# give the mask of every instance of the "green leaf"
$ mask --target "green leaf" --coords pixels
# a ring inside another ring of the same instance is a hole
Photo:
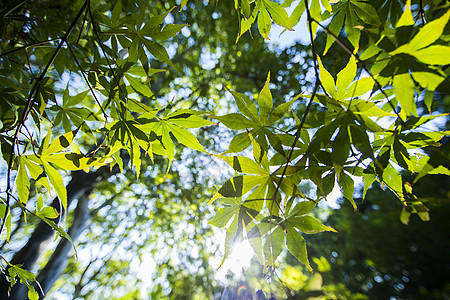
[[[180,11],[182,11],[182,10],[187,4],[188,0],[181,0]]]
[[[344,24],[345,14],[343,9],[342,8],[335,12],[335,13],[333,18],[328,28],[328,29],[334,36],[339,37],[341,31]],[[324,55],[326,54],[332,45],[335,41],[335,38],[330,34],[331,35],[327,35],[326,45],[324,51]],[[302,4],[305,1],[301,1]]]
[[[433,99],[433,93],[430,91],[434,91],[445,79],[446,78],[442,76],[434,73],[426,72],[414,72],[413,70],[412,75],[414,79],[414,80],[418,82],[422,87],[427,89],[426,94],[424,101],[427,106],[429,112],[431,112],[431,103]]]
[[[140,174],[141,162],[141,154],[140,147],[136,140],[137,139],[131,139],[132,143],[131,144],[131,161],[132,165],[136,168],[136,178],[138,179]]]
[[[222,266],[226,259],[232,251],[233,247],[238,241],[239,235],[238,231],[239,225],[239,218],[236,217],[231,224],[229,228],[228,228],[226,232],[225,243],[225,247],[224,256],[219,268]]]
[[[360,30],[355,28],[358,24],[357,16],[355,12],[352,8],[351,1],[346,2],[349,3],[347,8],[345,22],[344,26],[347,37],[350,42],[355,48],[358,46],[360,38],[361,33]]]
[[[264,86],[259,95],[258,100],[260,114],[262,121],[263,119],[263,124],[267,123],[268,116],[272,110],[273,106],[273,102],[271,93],[269,88],[270,80],[270,73],[269,71],[266,82]],[[267,1],[271,2],[270,0]]]
[[[5,203],[4,205],[4,200],[2,197],[0,203],[0,222],[4,223],[5,229],[6,227],[6,241],[9,242],[11,235],[11,210],[8,208],[7,210]],[[4,219],[3,219],[5,216],[6,214],[6,218]]]
[[[364,77],[357,81],[353,82],[350,86],[351,87],[346,86],[346,92],[343,98],[354,98],[362,95],[372,90],[374,86],[375,82],[373,78],[369,77]]]
[[[166,120],[173,124],[186,128],[199,128],[205,126],[209,126],[214,125],[216,124],[212,122],[195,115],[191,115],[186,118],[172,118],[169,116]]]
[[[76,153],[60,153],[55,155],[46,156],[46,161],[56,165],[60,168],[64,170],[71,170],[69,171],[82,170],[91,167],[95,167],[100,166],[105,164],[105,159],[99,159],[91,157],[85,157],[84,155]]]
[[[183,28],[188,25],[182,24],[168,24],[166,25],[165,25],[161,32],[154,32],[150,34],[151,37],[158,40],[163,41],[167,40],[173,37],[180,32],[182,28]]]
[[[339,99],[343,98],[347,93],[348,88],[352,82],[356,75],[356,60],[354,56],[351,56],[346,67],[339,72],[337,76],[336,86],[337,90],[337,93],[336,98]]]
[[[418,117],[417,113],[414,98],[414,89],[415,85],[409,73],[401,73],[403,74],[398,74],[393,78],[393,82],[394,92],[396,96],[402,107],[402,112],[404,116],[410,116],[411,114]]]
[[[44,157],[49,155],[60,151],[65,148],[69,147],[72,143],[78,131],[79,130],[75,130],[67,133],[61,136],[56,139],[46,148],[44,147],[42,152],[42,156]]]
[[[153,94],[148,85],[142,83],[140,79],[133,77],[127,74],[125,74],[125,76],[128,81],[133,89],[137,92],[148,98],[154,97],[153,96]]]
[[[268,169],[264,169],[260,164],[247,157],[241,156],[228,156],[226,157],[221,157],[224,161],[228,163],[236,171],[241,173],[252,174],[265,175],[269,175],[269,171]]]
[[[232,94],[234,98],[240,112],[247,117],[259,124],[260,124],[260,120],[256,106],[253,102],[247,95],[239,93],[232,91],[230,91]]]
[[[266,261],[267,264],[274,265],[276,260],[281,253],[284,246],[284,243],[285,235],[282,229],[278,226],[274,224],[272,224],[272,228],[277,227],[271,232],[269,232],[264,244],[264,253]]]
[[[86,90],[86,91],[78,93],[79,94],[69,97],[68,98],[67,102],[63,102],[63,108],[68,108],[79,104],[83,102],[81,101],[84,101],[86,97],[89,92],[89,90]]]
[[[305,1],[300,1],[297,5],[292,13],[289,17],[289,23],[291,26],[295,26],[300,20],[301,16],[302,16],[306,9]]]
[[[347,128],[349,128],[351,136],[351,141],[354,146],[366,156],[372,158],[374,158],[373,150],[371,146],[369,138],[366,131],[361,128],[357,125],[356,124],[352,124]]]
[[[450,9],[445,14],[438,19],[432,21],[424,25],[414,37],[408,45],[409,47],[408,52],[412,52],[419,49],[426,47],[436,41],[442,35],[443,31],[449,20],[450,16]]]
[[[216,213],[214,217],[209,223],[211,225],[221,228],[227,225],[230,220],[235,216],[239,208],[238,206],[234,206],[230,207],[226,207],[220,208],[216,211]]]
[[[299,216],[304,215],[310,212],[316,205],[316,203],[312,201],[304,201],[297,203],[293,209],[289,211],[288,212],[288,218],[292,217],[293,216]]]
[[[274,23],[275,23],[287,29],[292,30],[292,28],[289,22],[289,17],[287,13],[283,7],[279,4],[271,1],[272,0],[264,0],[265,7],[266,7]]]
[[[228,150],[226,150],[223,154],[240,152],[246,149],[250,146],[251,142],[251,141],[247,132],[243,132],[234,136],[233,137],[230,143]]]
[[[295,228],[292,226],[287,226],[286,231],[286,242],[289,252],[301,262],[312,272],[312,269],[309,263],[308,257],[307,254],[306,242],[301,234],[297,232]]]
[[[409,223],[410,218],[411,214],[411,212],[407,210],[407,207],[403,207],[400,215],[400,219],[401,221],[404,225],[408,225]]]
[[[248,119],[241,114],[237,113],[233,113],[222,116],[216,116],[215,118],[219,120],[221,122],[227,127],[234,130],[243,130],[259,126],[262,124],[260,124]]]
[[[246,19],[248,19],[250,16],[250,0],[242,0],[241,3],[241,9],[243,14]]]
[[[441,45],[433,45],[410,53],[414,56],[420,61],[427,64],[434,65],[445,65],[450,64],[450,47]]]
[[[141,29],[139,31],[140,34],[147,35],[150,33],[154,32],[158,27],[158,26],[164,22],[164,20],[169,13],[174,9],[172,7],[171,9],[159,15],[153,16],[148,19],[145,23],[144,27]]]
[[[207,153],[206,152],[205,150],[194,135],[186,129],[185,129],[171,124],[167,124],[167,125],[171,132],[178,141],[184,145],[192,149]]]
[[[332,145],[333,151],[332,153],[333,163],[339,166],[343,166],[346,162],[349,156],[350,148],[350,142],[348,132],[348,128],[346,125],[342,125],[340,128],[339,132],[333,141]]]
[[[265,2],[261,2],[261,5],[259,13],[257,23],[258,21],[258,28],[260,33],[265,39],[269,39],[268,34],[270,33],[271,27],[271,20],[270,16],[263,3]]]
[[[267,122],[266,121],[266,125],[270,125],[281,119],[285,114],[287,111],[296,100],[301,97],[301,94],[298,95],[289,101],[282,104],[278,106],[274,109],[273,110]]]
[[[27,202],[29,197],[30,184],[27,172],[26,172],[23,159],[20,155],[18,158],[17,156],[18,162],[18,172],[16,178],[16,184],[17,190],[19,197],[19,199],[25,206]]]
[[[319,56],[317,56],[317,59],[319,64],[320,74],[320,78],[322,85],[327,93],[334,97],[336,96],[336,93],[335,82],[332,76],[324,67]]]
[[[314,234],[325,231],[330,231],[337,232],[336,230],[319,222],[318,220],[313,217],[309,216],[294,216],[296,217],[289,218],[288,221],[291,224],[299,230],[304,233],[309,234]]]
[[[398,21],[396,25],[396,29],[397,28],[404,26],[410,26],[414,25],[414,21],[411,10],[410,5],[411,7],[411,0],[407,0],[405,7],[405,9],[402,15]]]
[[[246,32],[250,29],[251,25],[255,22],[257,15],[259,11],[259,7],[261,2],[257,2],[257,4],[253,11],[252,15],[248,18],[246,19],[242,19],[241,22],[240,27],[240,31],[236,39],[236,43],[237,43],[240,37]]]
[[[42,164],[49,179],[58,196],[60,202],[63,208],[63,209],[67,209],[67,194],[61,174],[46,161],[42,161]]]
[[[39,298],[39,297],[38,293],[37,293],[32,285],[27,285],[28,289],[28,298],[31,300],[38,300]]]
[[[119,20],[120,15],[122,12],[122,4],[120,0],[118,1],[117,1],[111,14],[111,22],[113,26],[117,25]]]
[[[36,215],[40,217],[45,218],[54,219],[58,217],[58,214],[55,208],[51,207],[44,207],[38,210],[37,209]]]
[[[243,190],[244,186],[244,176],[236,176],[232,178],[231,178],[223,184],[223,186],[219,189],[218,193],[224,197],[242,197],[246,192],[247,191]]]
[[[341,193],[342,191],[344,197],[348,199],[351,203],[354,209],[356,210],[357,208],[356,204],[353,198],[354,190],[354,182],[352,178],[344,172],[342,172],[339,177],[338,181],[340,186],[341,186]]]
[[[376,179],[376,175],[371,173],[363,173],[363,180],[364,184],[363,195],[362,199],[364,200],[368,189],[372,186],[373,183]]]
[[[174,68],[176,68],[175,67],[171,61],[167,52],[163,46],[153,41],[148,40],[144,38],[143,42],[147,49],[157,60],[165,63]]]
[[[369,4],[371,2],[357,1],[348,1],[352,3],[352,8],[355,12],[356,14],[364,23],[373,25],[377,26],[380,25],[380,21],[377,12],[373,6]],[[357,30],[359,29],[355,29],[353,30]]]
[[[399,199],[403,200],[403,185],[401,176],[399,172],[391,165],[393,164],[390,164],[384,169],[382,177],[385,184],[396,194]]]

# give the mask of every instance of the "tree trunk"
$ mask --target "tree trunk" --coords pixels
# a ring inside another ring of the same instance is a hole
[[[43,269],[39,273],[37,279],[44,293],[44,295],[41,294],[39,287],[35,286],[35,288],[38,292],[40,297],[39,299],[43,299],[44,297],[53,286],[56,281],[65,269],[67,265],[73,245],[66,239],[61,239],[57,247]],[[77,206],[74,212],[74,218],[68,233],[73,242],[77,239],[86,227],[90,218],[88,203],[89,203],[89,196],[91,192],[90,189],[78,198]],[[9,299],[26,299],[28,290],[24,285],[19,285],[17,291]]]
[[[23,269],[31,270],[34,266],[42,251],[44,245],[53,235],[53,231],[51,227],[41,220],[25,245],[14,255],[10,262],[13,264],[21,264]],[[76,199],[88,198],[89,194],[95,187],[98,182],[105,176],[109,176],[118,170],[109,171],[109,167],[104,167],[99,169],[95,172],[87,173],[83,171],[78,171],[72,172],[72,178],[67,187],[67,207]],[[24,285],[18,283],[13,287],[9,293],[9,283],[4,275],[0,273],[0,300],[27,299],[27,297],[23,298],[23,296],[15,297],[17,290],[20,290],[19,286]],[[59,199],[55,198],[51,206],[59,209]],[[74,218],[74,225],[79,222],[76,215]],[[61,242],[66,242],[69,246],[69,252],[71,246],[69,241],[63,240]],[[80,222],[83,222],[84,218],[88,218],[88,211],[84,217]],[[80,233],[77,232],[78,235],[73,237],[73,242]],[[61,256],[65,253],[61,248]],[[46,285],[46,290],[52,288]],[[59,246],[64,247],[60,244],[55,252],[58,251]],[[67,259],[67,252],[64,258]],[[55,222],[59,221],[58,217]],[[48,270],[46,266],[44,269]]]

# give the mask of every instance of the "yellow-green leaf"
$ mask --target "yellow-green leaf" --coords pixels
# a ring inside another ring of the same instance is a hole
[[[396,95],[396,97],[400,103],[402,108],[402,112],[404,116],[408,116],[412,114],[417,116],[416,106],[414,99],[414,87],[415,85],[409,73],[404,73],[395,75],[393,81],[394,92]]]
[[[270,78],[270,73],[269,71],[266,82],[264,86],[259,95],[258,100],[260,115],[264,125],[265,124],[267,123],[266,120],[268,116],[272,110],[273,104],[272,96],[269,88]]]
[[[153,95],[152,91],[150,90],[149,86],[141,82],[142,81],[138,78],[133,77],[125,73],[125,76],[128,81],[133,89],[137,92],[148,98],[151,98]]]
[[[337,75],[337,79],[336,83],[337,93],[336,98],[339,100],[343,98],[347,93],[348,88],[352,82],[356,75],[356,60],[354,56],[351,56],[345,68],[340,71]]]
[[[261,4],[261,7],[258,16],[258,28],[260,33],[265,39],[269,39],[268,34],[270,33],[271,27],[271,20],[270,16],[268,12],[263,4]]]
[[[205,150],[194,135],[186,129],[171,124],[167,124],[168,128],[169,127],[171,132],[179,142],[188,147],[192,149],[197,150],[202,152],[206,152]]]
[[[332,76],[324,67],[319,56],[317,56],[318,61],[319,65],[320,74],[320,78],[322,85],[327,93],[334,97],[336,96],[336,91],[334,78]]]
[[[306,242],[301,234],[297,232],[295,228],[292,226],[287,226],[286,230],[286,241],[287,247],[290,253],[306,266],[311,272],[313,270],[312,269],[309,263],[308,257],[307,254]]]
[[[409,26],[414,25],[414,21],[410,7],[411,5],[411,0],[407,0],[405,7],[405,9],[402,15],[398,21],[396,25],[396,28],[404,26]]]
[[[423,48],[431,44],[437,40],[442,34],[444,29],[448,22],[450,17],[450,9],[445,14],[438,19],[432,21],[428,23],[423,27],[419,31],[414,37],[408,45],[410,52]]]
[[[61,174],[46,161],[43,160],[42,163],[48,178],[49,178],[51,183],[57,194],[60,202],[63,208],[67,210],[67,194]]]
[[[65,148],[69,147],[73,140],[78,130],[73,130],[75,131],[70,131],[54,140],[47,149],[43,148],[42,156],[46,156],[60,151]]]
[[[23,158],[19,156],[18,158],[17,156],[19,167],[18,172],[16,178],[16,183],[17,191],[19,196],[19,200],[24,204],[26,204],[28,200],[29,194],[30,185],[28,175],[25,168]]]
[[[265,7],[266,7],[274,23],[275,23],[287,29],[292,30],[292,28],[289,22],[289,17],[287,13],[283,7],[281,5],[270,0],[264,0]]]
[[[308,234],[314,234],[325,231],[330,231],[337,232],[336,230],[331,227],[327,226],[323,224],[313,217],[309,216],[295,216],[297,217],[290,218],[288,219],[291,224],[302,232]]]
[[[414,56],[420,61],[427,64],[436,65],[445,65],[450,64],[450,47],[442,45],[433,45],[410,53]]]

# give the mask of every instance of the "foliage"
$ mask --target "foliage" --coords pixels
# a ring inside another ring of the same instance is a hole
[[[339,236],[318,235],[311,239],[311,254],[317,257],[321,257],[322,262],[318,270],[324,276],[324,282],[330,285],[337,285],[342,284],[354,293],[362,293],[367,295],[371,298],[384,298],[395,297],[399,299],[441,299],[449,296],[448,278],[449,260],[440,250],[448,246],[445,229],[448,225],[447,215],[449,208],[447,191],[441,187],[448,183],[448,177],[434,175],[423,179],[417,185],[417,192],[429,205],[432,215],[430,222],[424,223],[417,219],[412,219],[408,227],[398,222],[398,214],[396,210],[391,209],[393,197],[386,197],[380,187],[375,187],[367,196],[358,213],[354,213],[350,206],[343,203],[340,209],[331,213],[326,222],[335,227],[340,232]],[[328,271],[322,272],[322,267],[328,265]]]
[[[301,90],[288,89],[298,73],[284,81],[282,74],[285,66],[265,71],[268,75],[259,94],[252,97],[253,87],[237,92],[232,85],[242,73],[225,66],[227,60],[247,54],[229,46],[226,60],[216,63],[213,77],[191,65],[201,59],[202,47],[183,63],[188,67],[174,70],[181,56],[170,59],[170,40],[176,42],[180,31],[187,30],[194,36],[198,27],[187,23],[164,24],[168,16],[178,21],[179,10],[163,2],[154,7],[145,1],[117,1],[113,6],[99,1],[75,1],[60,11],[71,19],[54,16],[49,20],[45,13],[47,2],[17,1],[2,6],[2,33],[0,86],[2,98],[0,135],[2,155],[7,168],[0,206],[1,230],[9,241],[12,229],[12,203],[21,208],[20,214],[37,218],[51,226],[61,237],[71,239],[58,221],[71,204],[61,171],[70,172],[105,170],[107,165],[112,173],[125,171],[129,165],[138,179],[144,171],[143,160],[147,155],[154,162],[159,155],[167,159],[166,166],[157,170],[168,175],[176,155],[177,143],[221,160],[232,167],[236,175],[220,186],[210,202],[220,200],[223,204],[209,223],[215,226],[227,228],[224,261],[233,244],[243,238],[248,239],[269,276],[278,266],[277,260],[285,246],[294,257],[311,270],[304,235],[336,230],[323,224],[309,214],[338,184],[345,198],[357,209],[353,195],[357,176],[364,180],[363,199],[372,184],[378,182],[393,192],[402,205],[401,220],[407,224],[413,213],[426,222],[429,218],[428,207],[413,194],[413,186],[427,174],[450,174],[449,170],[421,151],[422,147],[439,147],[441,138],[449,132],[428,130],[425,125],[442,116],[433,109],[435,100],[448,93],[448,24],[450,13],[447,1],[432,0],[415,3],[394,0],[370,2],[352,0],[332,1],[320,0],[285,1],[281,4],[270,0],[236,0],[228,10],[239,15],[238,43],[244,42],[254,23],[263,37],[268,39],[273,22],[291,31],[305,13],[307,17],[314,76],[312,87]],[[228,87],[239,111],[226,113],[218,107],[214,116],[208,102],[197,110],[187,101],[158,98],[164,91],[161,81],[188,70],[199,75],[188,96],[204,100],[212,83],[220,83]],[[195,136],[199,128],[215,126],[212,117],[234,132],[229,147],[220,154],[204,147]],[[337,45],[347,53],[345,67],[334,76],[321,61],[314,36],[319,29],[328,35],[323,55]],[[12,287],[17,277],[30,288],[29,298],[39,297],[33,286],[34,276],[3,257],[2,270]],[[300,190],[299,185],[308,181],[314,183],[317,194],[311,195]],[[181,8],[189,12],[203,9],[195,4],[182,1]],[[416,174],[413,180],[405,182],[399,172],[400,168]],[[277,74],[277,94],[271,92],[271,74]],[[47,202],[56,194],[59,204],[51,207]],[[72,85],[75,80],[83,82],[84,90]],[[187,44],[178,43],[179,49],[189,51]],[[286,9],[296,2],[293,12],[289,15]],[[43,22],[51,22],[52,26],[43,26]]]

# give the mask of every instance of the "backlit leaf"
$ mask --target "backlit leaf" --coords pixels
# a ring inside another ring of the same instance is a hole
[[[272,110],[273,104],[272,96],[269,88],[270,78],[270,71],[269,73],[266,82],[264,86],[259,95],[258,100],[260,114],[262,121],[263,119],[263,124],[266,124],[265,120],[267,119],[269,114]],[[270,0],[268,1],[271,2]]]
[[[60,173],[47,162],[42,160],[42,164],[49,179],[58,196],[58,197],[63,209],[67,209],[67,194],[63,179]]]
[[[258,21],[257,19],[258,24],[258,28],[260,33],[265,39],[269,39],[268,34],[270,33],[271,27],[271,20],[270,16],[268,12],[263,4],[261,4],[261,7],[258,16]]]
[[[30,185],[28,175],[25,169],[25,164],[24,166],[23,158],[19,156],[17,159],[18,159],[19,168],[18,171],[16,178],[16,183],[17,191],[19,196],[19,200],[24,204],[26,204],[28,200],[29,195]]]
[[[306,246],[306,242],[301,234],[297,232],[295,228],[292,226],[287,226],[286,231],[286,242],[289,252],[301,262],[312,272],[312,269],[309,263]]]
[[[295,227],[302,232],[308,234],[314,234],[325,231],[331,231],[336,232],[336,230],[319,222],[318,220],[313,217],[309,216],[297,216],[293,217],[288,219],[288,220],[290,224]]]

